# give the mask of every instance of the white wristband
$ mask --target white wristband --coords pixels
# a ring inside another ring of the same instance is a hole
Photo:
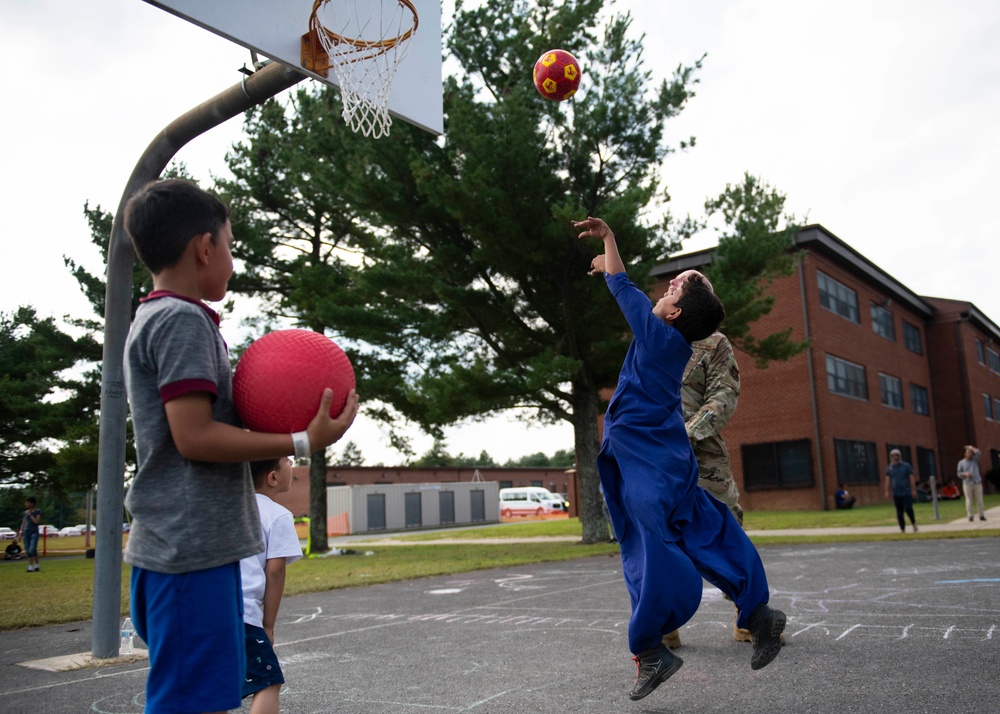
[[[307,431],[299,431],[291,434],[294,448],[294,454],[296,458],[305,458],[310,456],[311,452],[310,444]]]

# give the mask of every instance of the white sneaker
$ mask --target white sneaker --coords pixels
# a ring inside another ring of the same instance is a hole
[[[914,533],[918,532],[918,528],[916,524],[914,524],[912,525],[913,531]]]

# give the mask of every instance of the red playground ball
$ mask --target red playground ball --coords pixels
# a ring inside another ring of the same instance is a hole
[[[270,332],[252,343],[238,362],[233,377],[233,387],[235,407],[244,427],[254,431],[273,433],[290,433],[305,430],[317,411],[325,388],[330,387],[334,393],[330,414],[334,419],[343,411],[349,391],[355,387],[355,375],[348,357],[336,343],[321,334],[309,330],[289,329]]]
[[[582,76],[578,62],[572,54],[561,49],[556,49],[545,52],[534,65],[534,83],[539,93],[547,99],[554,101],[563,101],[574,95],[578,90]]]

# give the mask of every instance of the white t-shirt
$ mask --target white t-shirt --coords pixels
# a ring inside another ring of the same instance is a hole
[[[262,627],[263,603],[266,581],[264,568],[267,560],[275,558],[286,558],[286,565],[302,558],[302,552],[291,512],[265,495],[257,493],[256,498],[265,548],[264,552],[240,560],[244,608],[244,621],[248,624]]]

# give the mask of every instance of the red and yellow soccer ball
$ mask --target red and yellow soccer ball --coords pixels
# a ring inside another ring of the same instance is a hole
[[[574,95],[578,90],[582,75],[579,64],[573,55],[561,49],[556,49],[545,52],[534,65],[534,82],[537,90],[545,98],[554,101],[563,101]]]

